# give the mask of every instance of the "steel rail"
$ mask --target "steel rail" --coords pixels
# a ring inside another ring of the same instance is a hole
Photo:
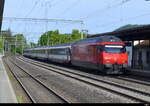
[[[146,86],[150,86],[150,83],[146,82],[145,83],[143,82],[137,81],[133,79],[131,79],[120,77],[115,78],[118,79],[126,81],[131,82],[142,85]],[[113,76],[112,78],[114,78]]]

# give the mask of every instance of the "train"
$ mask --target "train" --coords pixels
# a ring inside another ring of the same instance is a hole
[[[122,74],[126,73],[126,69],[128,66],[128,54],[127,52],[125,43],[119,38],[114,36],[99,36],[101,37],[97,37],[87,38],[73,43],[58,45],[49,46],[30,48],[25,50],[23,54],[26,57],[39,59],[46,60],[53,62],[61,63],[66,64],[72,64],[70,65],[86,68],[107,74]]]

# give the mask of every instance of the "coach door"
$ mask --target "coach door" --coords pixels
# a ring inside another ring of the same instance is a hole
[[[143,62],[142,59],[142,52],[140,50],[138,57],[138,62],[139,66],[142,66]]]
[[[67,62],[69,62],[71,58],[71,52],[69,48],[66,49],[67,58]]]

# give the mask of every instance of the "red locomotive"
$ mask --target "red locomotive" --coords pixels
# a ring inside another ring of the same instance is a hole
[[[127,69],[128,59],[128,53],[127,55],[125,44],[118,38],[114,36],[100,36],[102,37],[97,37],[85,39],[75,43],[72,46],[72,50],[71,63],[76,66],[79,66],[87,68],[99,70],[105,73],[110,74],[120,74],[124,73],[125,69],[126,67]]]

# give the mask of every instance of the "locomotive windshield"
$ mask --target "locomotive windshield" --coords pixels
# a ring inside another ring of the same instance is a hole
[[[126,50],[125,46],[119,45],[105,45],[104,50],[106,53],[125,53],[126,51]]]
[[[99,48],[99,52],[105,51],[107,53],[125,53],[126,51],[126,50],[125,46],[119,45],[107,45],[98,47]]]

